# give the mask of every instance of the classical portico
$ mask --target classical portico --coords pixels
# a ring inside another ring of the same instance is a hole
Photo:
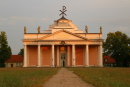
[[[26,31],[26,27],[24,27],[24,39],[22,40],[24,43],[24,66],[22,67],[80,67],[99,66],[103,66],[102,61],[102,27],[100,27],[100,32],[98,33],[88,33],[88,27],[85,27],[86,32],[84,34],[82,30],[78,30],[77,26],[73,24],[71,20],[66,19],[62,13],[62,17],[54,22],[53,24],[49,26],[48,30],[44,30],[43,32],[40,31],[40,27],[38,27],[38,32],[36,33],[27,33]],[[63,10],[65,10],[65,7],[63,7]]]

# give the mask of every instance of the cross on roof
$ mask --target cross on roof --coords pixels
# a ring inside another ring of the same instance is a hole
[[[62,13],[59,15],[62,15],[62,17],[67,16],[65,13],[67,11],[65,5],[64,7],[63,5],[62,10],[58,10]]]

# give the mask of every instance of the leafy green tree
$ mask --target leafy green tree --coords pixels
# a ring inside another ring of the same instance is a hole
[[[114,33],[109,33],[107,34],[107,38],[103,45],[104,51],[104,55],[109,55],[113,58],[115,59],[116,63],[116,64],[118,67],[121,66],[128,66],[128,62],[130,59],[130,39],[126,34],[119,31],[118,31]]]
[[[19,50],[21,51],[17,54],[20,55],[24,56],[24,49],[23,48]]]
[[[4,62],[5,64],[5,61],[9,59],[12,54],[10,46],[8,46],[7,37],[5,32],[1,32],[0,35],[0,67],[4,67],[5,66]]]

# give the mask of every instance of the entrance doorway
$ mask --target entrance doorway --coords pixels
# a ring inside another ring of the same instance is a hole
[[[65,67],[66,65],[66,53],[61,53],[60,55],[61,63],[61,67]]]
[[[11,64],[11,67],[13,67],[13,64]]]

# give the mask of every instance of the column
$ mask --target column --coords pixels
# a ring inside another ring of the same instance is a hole
[[[52,45],[52,67],[54,67],[54,45]]]
[[[87,66],[88,68],[89,64],[89,45],[87,43],[85,51],[85,66]]]
[[[75,45],[72,45],[72,65],[74,68],[75,64]]]
[[[23,67],[27,67],[27,45],[24,45],[24,63]]]
[[[70,66],[70,46],[67,46],[67,65]]]
[[[38,66],[36,67],[41,67],[41,52],[40,45],[38,45]]]
[[[102,51],[102,45],[100,43],[99,48],[99,66],[103,67],[101,66],[103,66],[103,62]]]
[[[57,46],[57,67],[59,67],[59,46]]]

